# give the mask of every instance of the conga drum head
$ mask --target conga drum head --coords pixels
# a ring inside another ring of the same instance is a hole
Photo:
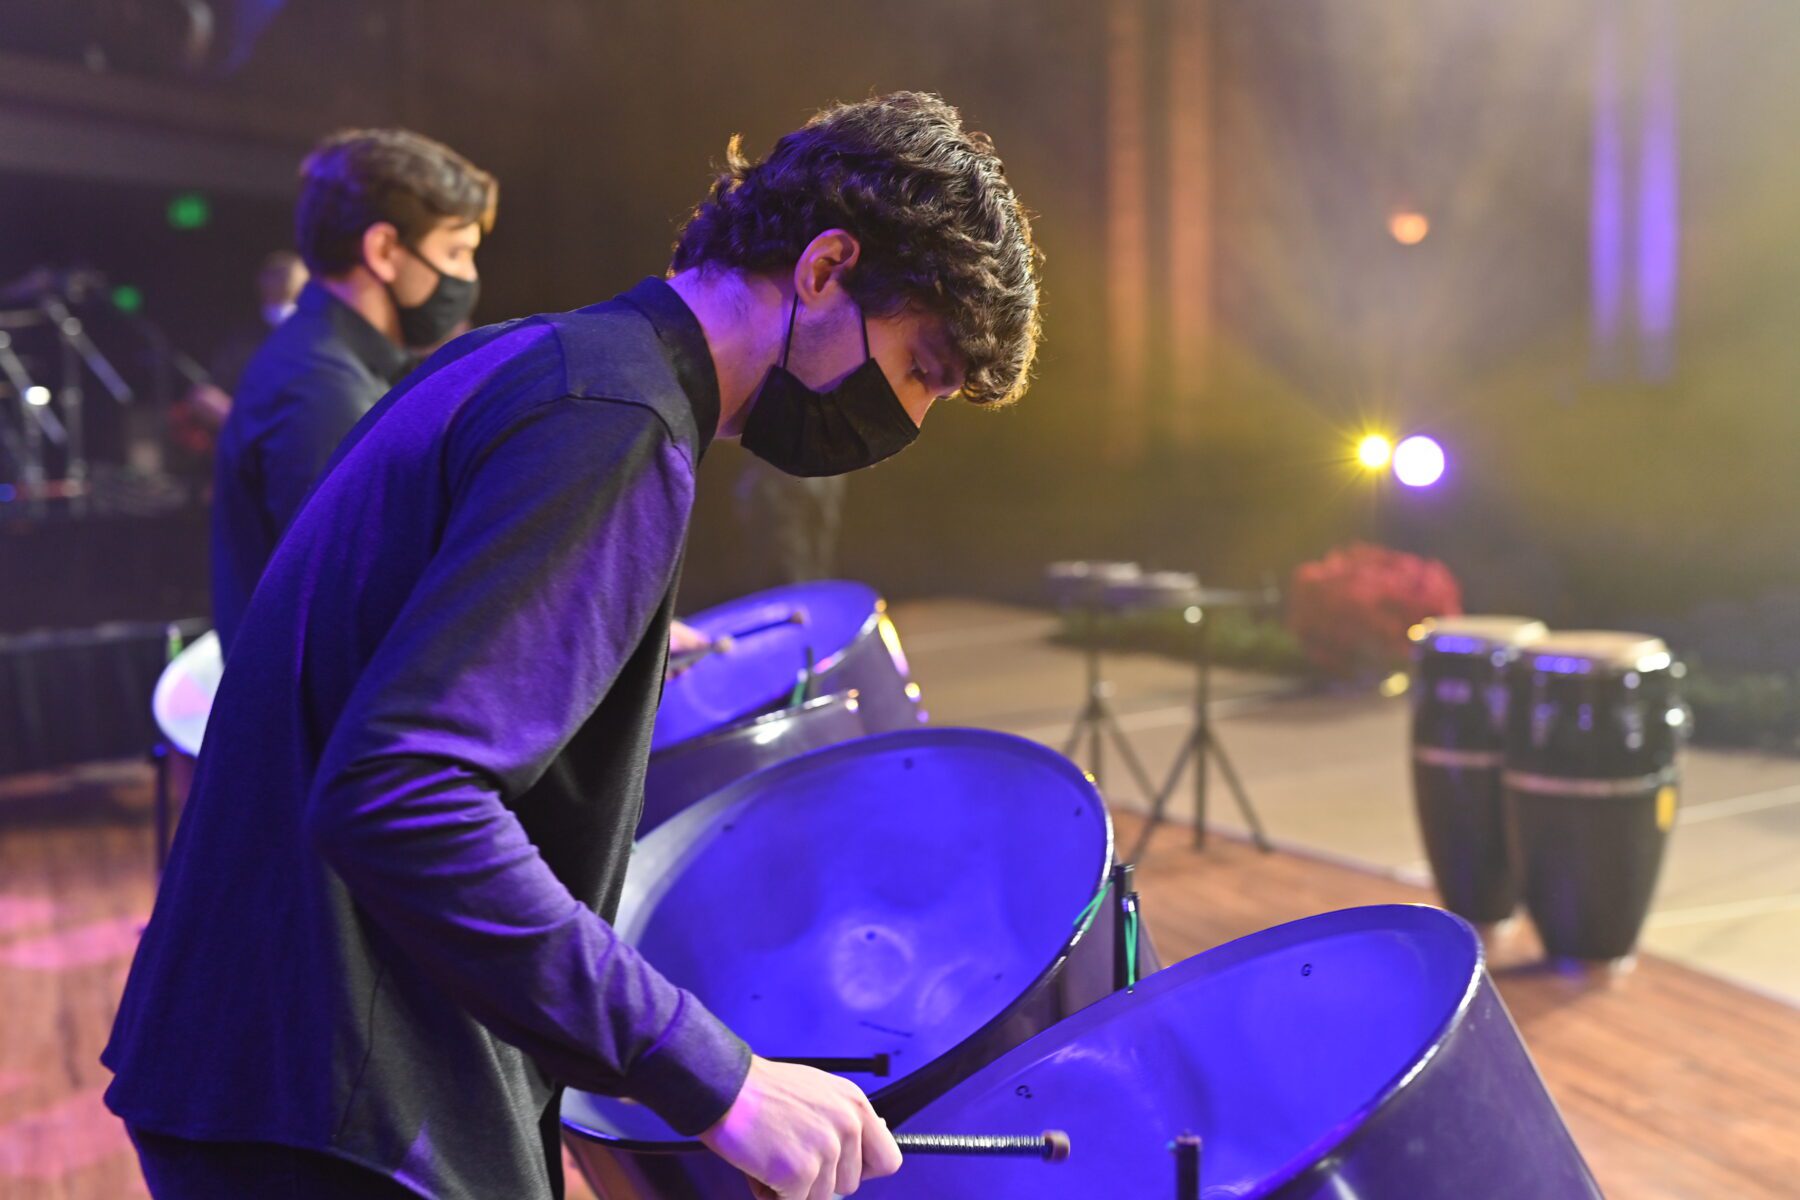
[[[1535,643],[1547,636],[1547,628],[1542,622],[1532,618],[1503,615],[1460,615],[1429,618],[1415,626],[1410,632],[1411,639],[1423,650],[1433,650],[1444,653],[1478,653]]]
[[[223,670],[223,663],[217,633],[209,631],[185,648],[165,667],[155,687],[152,702],[153,716],[164,739],[177,750],[191,757],[197,757]]]
[[[1082,937],[1112,862],[1111,823],[1095,787],[1075,765],[1042,745],[1001,733],[956,729],[920,729],[861,738],[778,764],[708,798],[641,840],[634,854],[616,927],[662,974],[691,992],[765,1057],[891,1057],[890,1077],[848,1076],[873,1093],[947,1070],[957,1079],[980,1064],[955,1061],[1020,1016],[1021,1000],[1049,987]],[[657,1123],[646,1110],[614,1100],[578,1095],[563,1110],[573,1127],[602,1138],[634,1139]],[[980,1059],[985,1061],[1049,1022],[1025,1028]]]
[[[828,671],[836,658],[861,637],[880,630],[884,605],[873,588],[846,581],[819,581],[770,590],[714,607],[684,620],[709,638],[734,637],[735,647],[728,652],[712,654],[670,680],[664,691],[653,736],[653,749],[659,750],[786,702],[810,662],[816,673]]]
[[[1564,631],[1553,634],[1529,647],[1528,662],[1533,669],[1556,674],[1618,674],[1667,670],[1673,663],[1667,646],[1661,639],[1645,634],[1615,631]]]
[[[1573,1150],[1503,1011],[1475,1003],[1491,994],[1475,932],[1457,917],[1424,906],[1381,906],[1326,914],[1257,933],[1164,969],[1131,992],[1115,993],[1012,1050],[928,1105],[901,1127],[911,1133],[1035,1134],[1054,1127],[1070,1134],[1073,1153],[1058,1166],[1011,1159],[910,1158],[898,1176],[865,1184],[858,1196],[948,1199],[1020,1195],[1047,1199],[1164,1197],[1174,1191],[1173,1139],[1187,1132],[1203,1138],[1202,1197],[1598,1195],[1560,1189],[1565,1173],[1582,1189],[1590,1181],[1577,1155],[1572,1166],[1558,1158],[1557,1138],[1531,1136],[1542,1157],[1518,1153],[1511,1108],[1549,1122],[1569,1151]],[[1431,1171],[1447,1156],[1483,1157],[1511,1152],[1546,1186],[1507,1190],[1504,1172],[1493,1189],[1433,1186]],[[1469,1072],[1430,1097],[1429,1112],[1395,1113],[1368,1172],[1358,1171],[1372,1139],[1363,1135],[1433,1075],[1446,1069]],[[1461,1141],[1458,1104],[1439,1095],[1492,1106],[1491,1151]],[[1500,1061],[1476,1061],[1457,1033],[1465,1023],[1479,1037],[1500,1037]],[[1516,1072],[1521,1062],[1536,1096],[1520,1094]]]

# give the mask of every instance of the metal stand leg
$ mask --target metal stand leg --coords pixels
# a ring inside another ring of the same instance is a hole
[[[1194,844],[1197,849],[1205,848],[1207,819],[1209,761],[1216,759],[1222,775],[1250,829],[1254,843],[1265,853],[1273,849],[1240,778],[1210,725],[1210,648],[1206,620],[1199,608],[1188,609],[1188,621],[1196,626],[1195,651],[1196,684],[1193,728],[1177,754],[1162,787],[1156,791],[1151,813],[1140,833],[1131,856],[1131,862],[1139,861],[1156,829],[1165,819],[1168,805],[1190,760],[1194,767]]]
[[[1243,785],[1222,746],[1209,729],[1206,734],[1207,745],[1211,755],[1215,759],[1240,811],[1251,831],[1254,843],[1264,852],[1269,852],[1272,848],[1265,831]]]
[[[1104,751],[1108,737],[1145,799],[1155,800],[1157,790],[1106,698],[1106,685],[1102,677],[1095,614],[1090,609],[1086,615],[1084,640],[1087,680],[1087,697],[1063,746],[1063,754],[1073,759],[1085,735],[1088,742],[1087,769],[1098,786],[1104,789]]]
[[[1176,1200],[1199,1200],[1201,1193],[1201,1170],[1202,1140],[1194,1134],[1182,1134],[1176,1138],[1172,1146],[1176,1161]]]
[[[172,804],[169,761],[170,747],[165,742],[158,742],[151,752],[155,770],[154,813],[155,817],[155,838],[154,855],[156,876],[160,879],[166,866],[170,839],[169,834],[172,818]]]

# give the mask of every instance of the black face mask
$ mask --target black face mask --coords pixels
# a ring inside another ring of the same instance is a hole
[[[799,303],[796,295],[781,363],[771,368],[759,391],[739,439],[742,447],[789,475],[812,477],[840,475],[880,462],[912,444],[919,431],[872,355],[834,387],[824,392],[813,390],[785,369]],[[862,323],[865,356],[869,355],[866,316]]]
[[[409,347],[420,348],[433,347],[443,340],[472,313],[479,295],[479,281],[461,279],[442,272],[414,248],[401,243],[405,250],[437,275],[437,283],[431,294],[420,304],[411,306],[401,305],[391,285],[385,285],[396,307],[403,342]]]

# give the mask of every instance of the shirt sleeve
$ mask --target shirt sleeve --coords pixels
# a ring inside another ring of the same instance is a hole
[[[509,806],[540,776],[597,706],[645,635],[672,584],[692,500],[692,464],[652,412],[624,403],[567,398],[534,408],[455,481],[447,529],[428,569],[376,650],[328,739],[307,812],[307,834],[363,911],[494,1034],[526,1051],[554,1078],[582,1089],[634,1096],[687,1136],[705,1130],[729,1109],[748,1070],[751,1052],[691,995],[668,982],[553,875]]]
[[[292,522],[311,488],[343,440],[371,406],[367,385],[348,371],[317,368],[293,380],[282,389],[258,445],[257,457],[264,511],[271,532],[277,540]]]

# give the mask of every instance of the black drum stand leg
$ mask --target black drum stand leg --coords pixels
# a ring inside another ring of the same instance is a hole
[[[1156,788],[1107,700],[1107,687],[1102,677],[1096,615],[1090,610],[1084,622],[1084,654],[1086,665],[1086,699],[1063,746],[1063,755],[1073,759],[1085,735],[1088,745],[1088,761],[1086,768],[1099,788],[1104,789],[1104,752],[1108,737],[1145,800],[1155,800]]]
[[[172,749],[165,743],[158,742],[152,751],[155,774],[154,797],[154,810],[155,832],[154,858],[156,877],[160,880],[167,863],[172,804],[169,757]]]
[[[1139,909],[1139,897],[1134,886],[1134,866],[1128,862],[1114,866],[1111,878],[1115,906],[1114,923],[1114,967],[1113,988],[1114,992],[1133,989],[1139,980],[1143,964],[1140,960],[1141,919]]]
[[[1215,759],[1258,848],[1267,853],[1273,848],[1243,784],[1212,727],[1210,716],[1210,682],[1211,660],[1207,621],[1198,608],[1189,608],[1189,621],[1195,625],[1195,667],[1196,677],[1193,726],[1175,758],[1161,788],[1156,791],[1151,813],[1140,833],[1130,858],[1134,863],[1142,857],[1156,828],[1166,819],[1167,808],[1190,760],[1194,770],[1194,845],[1198,850],[1205,847],[1207,822],[1209,762]]]
[[[1184,1134],[1177,1137],[1172,1146],[1176,1162],[1176,1200],[1199,1200],[1201,1189],[1202,1140],[1194,1134]]]
[[[1260,850],[1266,853],[1272,851],[1272,846],[1244,787],[1222,746],[1208,728],[1206,733],[1207,747],[1211,755],[1215,759],[1240,811],[1252,833],[1253,840]],[[1204,773],[1205,754],[1200,759],[1200,770]],[[1197,838],[1201,831],[1197,825]]]

